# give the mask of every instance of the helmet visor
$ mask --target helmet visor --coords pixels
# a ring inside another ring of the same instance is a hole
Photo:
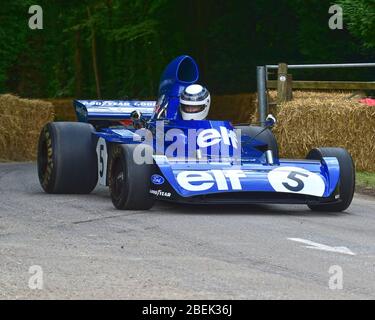
[[[181,104],[180,106],[182,111],[186,113],[197,113],[201,112],[205,109],[206,105],[189,105]]]

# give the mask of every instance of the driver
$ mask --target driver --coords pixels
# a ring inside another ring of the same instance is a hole
[[[205,120],[209,112],[211,100],[210,94],[208,90],[204,87],[198,84],[194,84],[185,88],[180,97],[180,110],[183,120]]]

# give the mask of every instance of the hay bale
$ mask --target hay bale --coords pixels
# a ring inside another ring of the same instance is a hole
[[[254,94],[238,94],[236,95],[231,95],[213,96],[212,99],[210,111],[208,118],[215,120],[229,120],[233,123],[249,123],[251,122],[256,109],[255,99],[256,95]]]
[[[48,102],[37,100],[22,99],[16,96],[8,94],[0,95],[0,159],[17,161],[34,160],[36,157],[37,142],[41,128],[47,123],[53,120],[54,112],[52,104]]]
[[[280,156],[291,158],[304,158],[310,149],[317,147],[342,147],[347,149],[352,156],[355,162],[357,170],[370,171],[375,172],[375,108],[364,105],[355,100],[349,100],[347,93],[300,92],[296,91],[294,94],[294,100],[282,104],[277,107],[277,112],[278,123],[274,129],[280,148]]]
[[[47,99],[46,101],[50,102],[53,104],[55,113],[55,121],[77,121],[75,110],[73,106],[73,102],[74,98],[67,98],[63,99]]]

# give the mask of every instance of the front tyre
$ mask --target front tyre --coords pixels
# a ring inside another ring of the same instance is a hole
[[[340,197],[338,202],[332,203],[312,205],[308,205],[311,210],[317,211],[340,212],[346,210],[350,205],[352,201],[355,189],[355,168],[354,163],[350,154],[345,149],[341,148],[318,148],[311,150],[307,156],[307,159],[317,160],[321,160],[325,157],[334,157],[338,160],[340,168],[339,193]]]
[[[277,141],[272,131],[269,129],[264,130],[264,128],[263,127],[255,126],[238,126],[234,128],[236,129],[240,129],[241,131],[241,135],[245,135],[255,139],[267,145],[269,150],[273,150],[272,151],[274,158],[279,159],[279,153]]]
[[[134,159],[133,154],[138,145],[133,144],[125,145],[114,144],[112,148],[109,169],[109,188],[112,201],[116,208],[122,210],[148,210],[154,205],[155,197],[150,194],[150,185],[151,179],[154,169],[154,165],[151,163],[137,164]]]

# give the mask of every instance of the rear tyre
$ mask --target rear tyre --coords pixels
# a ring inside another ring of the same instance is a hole
[[[123,145],[115,144],[112,149],[109,170],[109,186],[111,198],[114,205],[117,209],[124,210],[149,210],[154,204],[155,198],[150,192],[151,177],[154,171],[154,164],[137,164],[134,160],[133,155],[135,148],[139,145]]]
[[[37,158],[38,175],[41,186],[45,192],[55,194],[88,194],[94,189],[97,183],[97,158],[94,145],[93,127],[89,124],[85,123],[69,122],[53,122],[47,124],[42,130],[39,138]]]
[[[346,210],[350,205],[352,201],[355,189],[355,168],[354,163],[350,154],[345,149],[341,148],[317,148],[312,150],[311,150],[307,156],[307,159],[317,160],[321,161],[323,157],[336,157],[338,160],[340,168],[339,193],[340,197],[339,202],[335,203],[321,204],[315,205],[307,205],[312,211],[317,211],[340,212]]]
[[[256,126],[237,126],[239,127],[235,127],[235,129],[240,129],[241,131],[241,135],[246,135],[252,138],[256,136],[256,140],[263,142],[263,143],[268,145],[270,151],[271,149],[273,154],[273,155],[277,160],[279,157],[279,153],[277,141],[274,135],[271,130],[267,129],[266,130],[262,127]],[[261,134],[260,132],[263,130],[264,130]]]

